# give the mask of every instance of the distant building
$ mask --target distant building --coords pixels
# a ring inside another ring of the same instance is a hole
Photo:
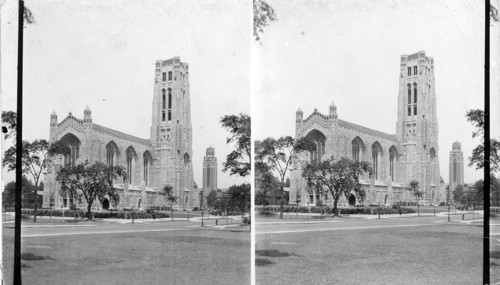
[[[206,155],[203,161],[203,183],[202,187],[203,191],[203,196],[205,197],[209,194],[211,190],[217,190],[217,159],[215,156],[215,151],[213,147],[209,147],[206,151]]]
[[[463,153],[461,150],[461,146],[460,142],[454,142],[452,145],[452,150],[450,151],[449,164],[449,191],[450,195],[448,199],[453,199],[453,191],[456,189],[457,185],[464,185],[464,168]]]

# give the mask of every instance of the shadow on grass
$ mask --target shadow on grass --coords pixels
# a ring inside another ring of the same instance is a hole
[[[36,261],[43,260],[54,259],[48,256],[41,256],[35,255],[31,253],[22,253],[21,256],[21,260],[30,261]]]
[[[294,256],[298,256],[297,254],[293,253],[282,252],[274,249],[271,249],[267,250],[256,250],[256,254],[260,256],[271,257],[283,257]]]
[[[255,259],[255,265],[258,266],[265,266],[269,265],[274,264],[274,263],[267,259]]]

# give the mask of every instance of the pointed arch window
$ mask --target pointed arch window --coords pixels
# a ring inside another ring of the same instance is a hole
[[[414,110],[414,114],[412,115],[417,115],[417,83],[415,83],[413,84],[414,90],[414,105],[413,103]]]
[[[365,148],[363,143],[361,139],[358,137],[356,137],[352,142],[352,159],[357,162],[359,162],[361,159],[362,153],[363,153]]]
[[[147,150],[143,155],[143,179],[147,187],[149,184],[149,177],[150,167],[152,162],[152,158],[150,153]]]
[[[325,146],[326,138],[323,133],[317,130],[314,130],[307,134],[306,138],[312,142],[316,145],[316,150],[310,152],[310,164],[314,161],[320,162],[322,157],[325,153]]]
[[[116,144],[112,141],[106,145],[106,164],[109,166],[114,166],[117,160],[118,154],[118,148]]]
[[[166,93],[165,89],[162,89],[162,109],[166,109]]]
[[[396,170],[396,166],[398,157],[398,154],[396,149],[393,145],[389,150],[390,159],[389,172],[390,170],[391,181],[395,181]]]
[[[137,158],[137,155],[133,147],[129,147],[126,151],[126,156],[127,172],[128,185],[129,184],[135,183],[134,176],[134,171]]]
[[[375,180],[378,180],[381,175],[380,163],[382,160],[382,149],[379,143],[377,142],[375,142],[372,146],[372,154],[373,174],[373,178],[374,176]]]
[[[172,117],[171,118],[172,109],[171,111],[172,107],[172,89],[170,88],[168,88],[168,111],[167,109],[168,117],[168,121],[171,121]]]
[[[79,152],[80,140],[74,135],[70,133],[69,133],[65,135],[61,139],[60,141],[68,145],[71,154],[64,156],[64,167],[74,167],[76,164],[76,162],[79,157]]]

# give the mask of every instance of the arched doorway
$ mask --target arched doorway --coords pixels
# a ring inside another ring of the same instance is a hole
[[[356,202],[356,198],[354,194],[352,194],[350,195],[348,200],[349,204],[350,205],[354,206]]]
[[[102,205],[103,209],[108,210],[109,208],[109,204],[110,204],[108,199],[106,198],[105,198],[102,203]]]

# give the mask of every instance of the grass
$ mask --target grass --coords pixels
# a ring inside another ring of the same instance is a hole
[[[450,284],[477,284],[482,278],[482,226],[444,225],[440,226],[334,231],[257,236],[256,245],[256,259],[261,259],[256,265],[256,284],[389,284]]]
[[[250,236],[246,233],[240,233],[199,230],[191,231],[132,233],[44,237],[32,238],[23,238],[22,243],[22,275],[24,284],[219,284],[250,284]],[[6,284],[11,284],[12,280],[13,230],[4,227],[4,263]]]

